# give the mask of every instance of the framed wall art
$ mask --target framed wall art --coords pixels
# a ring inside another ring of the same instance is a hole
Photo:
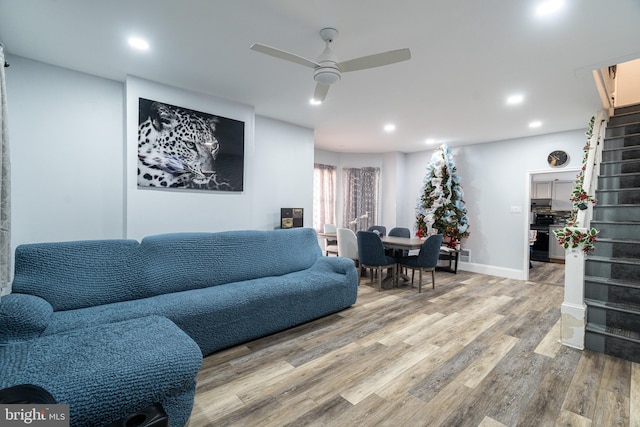
[[[140,97],[138,101],[138,160],[137,187],[239,192],[243,191],[245,130],[245,122]]]

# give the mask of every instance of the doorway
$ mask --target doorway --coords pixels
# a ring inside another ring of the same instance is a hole
[[[562,285],[564,284],[564,249],[557,244],[553,231],[563,227],[570,214],[570,204],[569,200],[574,184],[579,169],[564,169],[560,171],[556,170],[528,172],[529,194],[529,209],[525,226],[525,233],[528,237],[526,250],[527,270],[526,276],[527,280]],[[533,234],[535,240],[530,239]]]

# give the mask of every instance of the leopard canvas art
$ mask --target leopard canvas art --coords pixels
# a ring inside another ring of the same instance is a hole
[[[239,121],[151,100],[139,98],[138,155],[138,169],[137,182],[139,187],[146,187],[226,191],[243,191],[244,151],[244,123]]]

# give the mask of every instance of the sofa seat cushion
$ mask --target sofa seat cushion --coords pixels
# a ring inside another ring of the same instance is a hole
[[[185,424],[191,412],[195,390],[195,378],[201,366],[202,358],[199,348],[187,335],[167,318],[152,316],[121,322],[94,326],[4,346],[0,346],[0,389],[19,384],[32,384],[42,387],[53,395],[57,402],[70,405],[71,425],[75,427],[104,425],[144,408],[155,402],[161,402],[173,425],[180,426]]]
[[[89,308],[54,313],[50,324],[44,334],[52,334],[83,327],[87,325],[107,323],[154,314],[166,316],[174,322],[198,343],[204,355],[303,323],[346,308],[355,303],[357,296],[357,274],[352,261],[346,258],[330,263],[321,256],[314,268],[284,275],[256,279],[170,294],[161,295],[141,300],[123,302]],[[335,270],[336,265],[342,267]]]
[[[2,297],[0,305],[0,345],[14,341],[26,340],[37,337],[47,328],[50,319],[53,313],[53,308],[47,301],[37,296],[24,294],[13,293]]]

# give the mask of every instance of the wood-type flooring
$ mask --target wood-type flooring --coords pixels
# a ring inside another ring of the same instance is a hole
[[[360,286],[357,303],[351,308],[295,328],[208,356],[197,378],[197,392],[189,427],[214,426],[507,426],[640,426],[640,365],[598,353],[573,349],[560,344],[560,309],[564,288],[556,283],[521,281],[459,271],[457,275],[441,272],[436,273],[436,290],[431,289],[428,273],[421,294],[409,286],[379,292],[365,278]]]

